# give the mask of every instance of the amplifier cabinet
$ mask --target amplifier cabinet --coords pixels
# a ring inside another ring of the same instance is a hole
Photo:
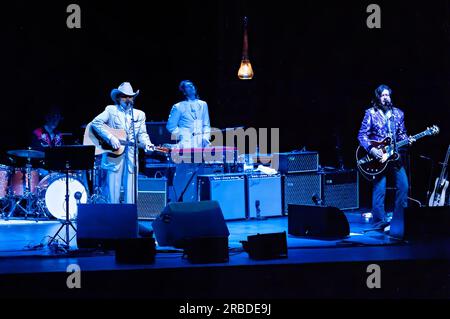
[[[200,201],[209,200],[214,200],[218,201],[225,219],[225,220],[242,219],[246,218],[245,182],[245,175],[237,173],[233,174],[216,174],[202,175],[198,176],[198,196]]]
[[[252,218],[257,217],[257,210],[260,210],[260,217],[282,216],[281,175],[253,174],[247,174],[248,208],[247,207],[248,217]]]
[[[317,172],[319,165],[319,157],[317,152],[304,151],[303,152],[278,153],[274,156],[278,156],[278,160],[279,166],[278,171],[284,174],[298,173],[313,172]]]
[[[223,174],[224,170],[223,164],[209,164],[203,163],[193,164],[185,163],[181,163],[176,165],[175,172],[173,178],[173,187],[171,187],[171,194],[170,201],[173,202],[183,201],[184,202],[196,202],[198,199],[198,186],[197,182],[198,180],[198,176],[202,175]]]
[[[288,213],[288,204],[307,205],[316,205],[312,199],[315,194],[319,198],[321,195],[321,176],[316,172],[312,173],[306,173],[288,174],[283,177],[283,203],[284,213]]]
[[[137,201],[138,219],[143,220],[150,220],[155,219],[160,212],[164,209],[167,203],[167,178],[152,178],[138,177],[138,196]]]
[[[359,177],[356,170],[335,170],[333,171],[326,171],[320,172],[322,183],[322,199],[325,205],[337,207],[342,210],[349,209],[355,209],[359,208]]]

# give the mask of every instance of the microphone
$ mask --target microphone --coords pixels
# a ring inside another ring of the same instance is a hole
[[[423,159],[432,161],[432,159],[428,157],[423,155],[419,155],[419,157]]]
[[[315,192],[312,196],[312,201],[318,206],[319,206],[323,205],[323,201]]]
[[[76,192],[75,192],[74,196],[77,201],[77,204],[80,204],[80,200],[82,197],[82,193],[78,191]]]

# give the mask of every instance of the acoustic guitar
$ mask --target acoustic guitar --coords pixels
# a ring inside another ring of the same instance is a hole
[[[127,135],[125,129],[118,129],[112,128],[105,124],[104,123],[103,128],[118,139],[120,143],[120,147],[117,149],[113,149],[110,143],[101,138],[97,132],[92,128],[91,123],[86,126],[83,141],[83,145],[95,145],[95,155],[100,155],[104,153],[110,153],[118,156],[122,154],[125,150],[126,145],[131,146],[135,145],[127,140]],[[166,147],[154,146],[151,151],[160,153],[166,155],[170,153],[170,149]]]
[[[450,144],[445,158],[440,176],[436,179],[434,189],[430,197],[429,202],[429,206],[444,206],[445,204],[446,192],[449,186],[448,175],[447,169],[450,155]]]

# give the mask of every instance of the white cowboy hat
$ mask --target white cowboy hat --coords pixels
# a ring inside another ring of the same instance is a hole
[[[117,96],[120,94],[128,96],[136,97],[139,93],[139,89],[135,92],[134,93],[131,84],[128,82],[123,82],[117,89],[113,89],[111,92],[111,97],[114,102],[116,102]]]

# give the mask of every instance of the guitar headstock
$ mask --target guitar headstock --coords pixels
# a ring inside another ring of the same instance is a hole
[[[428,135],[436,135],[438,134],[440,130],[438,126],[434,125],[432,127],[428,127],[426,131]]]

